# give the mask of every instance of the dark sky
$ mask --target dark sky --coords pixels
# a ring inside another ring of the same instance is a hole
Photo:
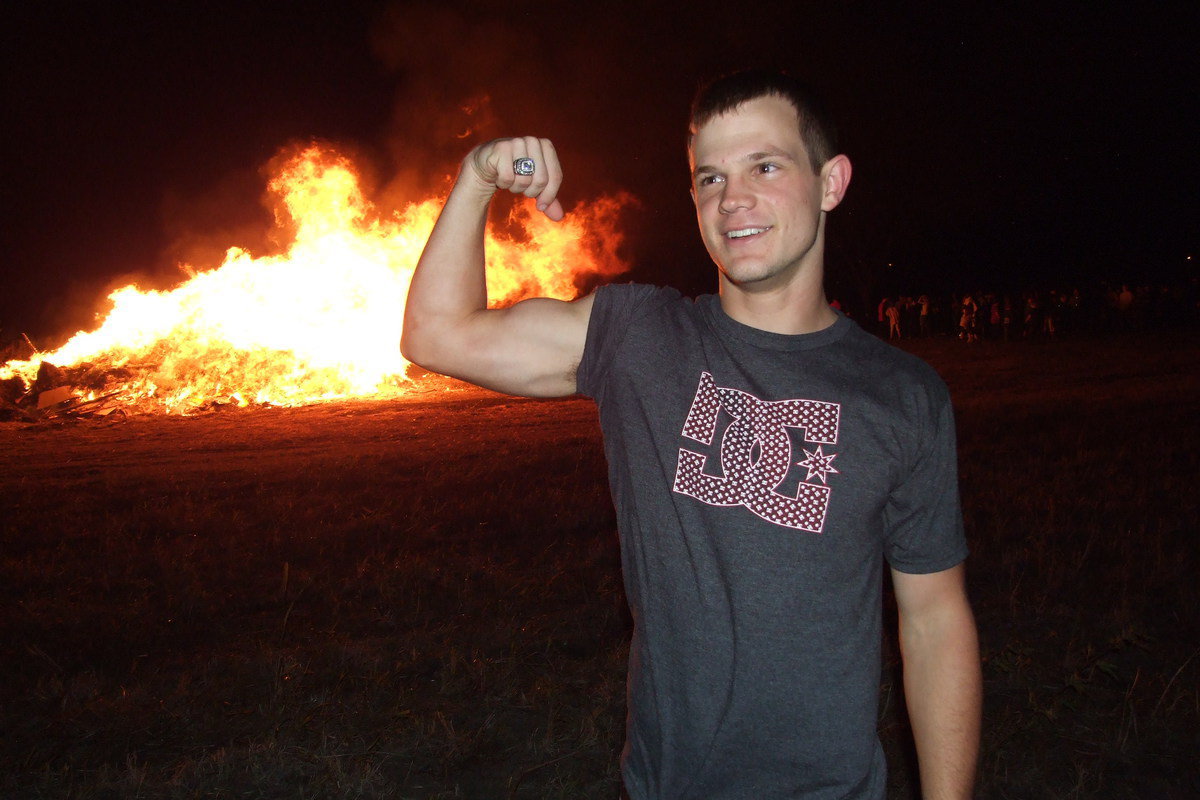
[[[378,187],[398,182],[415,193],[439,186],[473,140],[529,132],[553,138],[565,163],[567,204],[604,192],[627,190],[641,201],[627,220],[635,279],[674,284],[690,294],[714,289],[714,271],[696,236],[683,147],[687,106],[699,80],[743,66],[782,66],[828,95],[856,170],[847,200],[831,219],[828,279],[833,294],[856,296],[865,288],[921,291],[1051,284],[1099,277],[1131,281],[1196,275],[1186,255],[1200,251],[1198,15],[1192,2],[1100,11],[1082,3],[973,11],[880,11],[869,3],[412,3],[350,0],[336,3],[23,3],[24,10],[3,12],[3,198],[0,255],[0,337],[22,331],[50,338],[86,324],[108,286],[135,278],[168,286],[179,258],[208,256],[214,242],[254,246],[267,226],[261,169],[284,145],[316,137],[338,144],[363,160]]]

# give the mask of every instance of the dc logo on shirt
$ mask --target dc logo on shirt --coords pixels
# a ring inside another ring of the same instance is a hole
[[[829,475],[839,473],[831,464],[836,454],[824,454],[822,446],[837,443],[840,414],[839,404],[803,399],[764,401],[746,392],[717,386],[710,373],[703,372],[681,434],[709,446],[714,442],[721,409],[732,419],[722,434],[720,449],[721,478],[703,472],[708,456],[680,447],[673,490],[713,506],[743,506],[763,519],[781,526],[816,533],[823,531],[831,490],[825,485]],[[792,445],[786,428],[803,429],[803,441],[817,445],[815,451],[804,450],[806,458],[795,463],[807,469],[807,477],[800,482],[793,496],[778,491],[792,465]],[[810,481],[816,476],[821,485]]]

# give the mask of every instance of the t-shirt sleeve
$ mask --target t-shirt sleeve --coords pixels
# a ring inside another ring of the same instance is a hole
[[[672,289],[636,284],[609,284],[597,289],[590,315],[585,347],[576,375],[577,390],[580,394],[600,400],[609,371],[627,338],[628,331],[638,318],[659,305],[679,296],[678,292]]]
[[[958,489],[955,423],[948,390],[938,377],[921,390],[916,412],[914,457],[905,474],[888,498],[884,513],[886,526],[885,555],[890,565],[901,572],[922,574],[936,572],[955,566],[966,558],[968,550],[965,539]]]

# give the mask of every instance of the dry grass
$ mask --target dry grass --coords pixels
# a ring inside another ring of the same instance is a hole
[[[527,401],[453,390],[394,404],[341,404],[294,410],[231,411],[192,419],[144,417],[53,426],[0,425],[5,458],[0,465],[0,727],[0,796],[57,798],[615,798],[628,622],[594,409],[585,401]],[[972,550],[970,579],[983,641],[987,698],[981,797],[1191,797],[1200,791],[1200,640],[1197,538],[1200,352],[1193,335],[1150,336],[974,347],[940,339],[912,346],[946,375],[958,407],[964,504]],[[893,639],[886,646],[881,732],[892,762],[892,797],[912,797],[913,772]]]

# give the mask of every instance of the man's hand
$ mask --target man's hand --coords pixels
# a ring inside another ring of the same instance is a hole
[[[548,139],[527,136],[517,138],[497,139],[474,148],[464,161],[459,181],[466,179],[473,180],[481,190],[490,192],[500,189],[536,199],[537,208],[552,220],[559,221],[565,214],[557,195],[562,182],[562,172],[556,151]],[[533,174],[519,174],[515,168],[516,163],[523,159],[533,160]]]

